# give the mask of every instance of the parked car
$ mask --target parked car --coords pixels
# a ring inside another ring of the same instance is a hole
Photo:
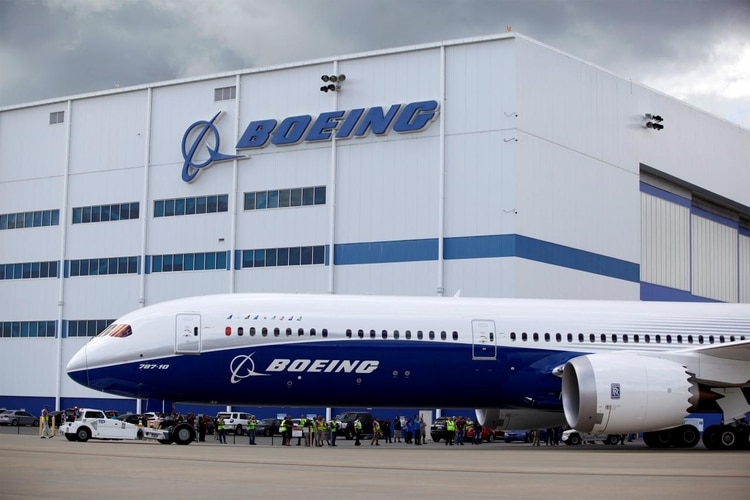
[[[225,423],[225,430],[228,432],[232,432],[238,435],[242,435],[247,428],[248,422],[251,418],[250,414],[242,412],[218,412],[216,418],[222,416]],[[257,433],[257,426],[256,431]]]
[[[466,421],[464,432],[465,437],[467,432],[467,431],[473,424],[473,419],[466,417],[439,417],[434,421],[430,427],[430,435],[431,439],[435,442],[446,439],[447,430],[446,429],[446,422],[448,418],[462,418]]]
[[[256,425],[256,435],[270,436],[275,435],[280,435],[279,428],[281,421],[275,418],[265,418],[258,421]]]
[[[35,426],[39,426],[39,418],[27,411],[23,410],[6,410],[0,414],[0,425],[23,426],[28,425]]]
[[[529,431],[523,430],[520,431],[516,430],[509,430],[504,432],[504,436],[503,438],[506,443],[517,442],[530,442],[530,435]]]
[[[354,423],[359,416],[362,427],[362,436],[372,436],[373,432],[373,417],[372,413],[366,412],[346,412],[334,417],[338,424],[337,435],[343,435],[348,440],[354,439],[355,433]]]
[[[140,414],[132,413],[126,413],[117,417],[117,419],[131,424],[140,425],[144,424],[144,416]]]
[[[503,440],[505,435],[505,431],[501,430],[497,430],[486,427],[481,427],[481,440],[488,442],[493,442],[497,440]],[[475,431],[475,429],[473,426],[466,429],[466,440],[469,441],[473,440]]]

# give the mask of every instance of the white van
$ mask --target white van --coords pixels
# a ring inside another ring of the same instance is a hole
[[[216,418],[222,416],[225,423],[225,430],[228,432],[232,432],[238,435],[242,435],[247,431],[248,421],[251,419],[252,415],[244,412],[218,412]]]

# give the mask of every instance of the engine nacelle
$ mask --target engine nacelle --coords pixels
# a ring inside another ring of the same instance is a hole
[[[690,376],[682,365],[672,361],[634,354],[614,354],[606,353],[581,356],[571,360],[564,366],[562,386],[563,407],[567,422],[574,429],[584,432],[611,434],[660,430],[681,425],[698,393],[697,385],[690,381]]]

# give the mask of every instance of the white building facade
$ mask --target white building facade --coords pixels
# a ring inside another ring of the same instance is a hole
[[[78,386],[63,374],[67,360],[96,332],[125,312],[172,298],[225,292],[307,292],[312,293],[621,299],[750,302],[750,131],[518,34],[436,43],[114,90],[0,109],[0,406],[35,408],[45,402],[58,407],[102,403],[103,395]]]

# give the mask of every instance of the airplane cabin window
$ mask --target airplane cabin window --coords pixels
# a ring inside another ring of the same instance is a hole
[[[671,343],[672,341],[672,336],[670,335],[666,335],[666,341],[667,343]]]
[[[435,336],[435,332],[433,331],[429,331],[429,338],[430,340],[434,340]]]
[[[628,340],[628,335],[626,334],[624,335],[623,336],[623,342],[626,343],[627,343],[629,339]]]
[[[352,331],[351,329],[347,329],[346,332],[346,336],[347,338],[351,338],[352,336]]]
[[[280,335],[280,329],[278,328],[274,328],[274,336],[277,337]]]
[[[527,334],[528,333],[524,332],[522,334],[522,341],[525,342],[527,341]]]
[[[618,336],[614,334],[612,334],[611,337],[611,339],[613,343],[617,343],[618,339]]]
[[[249,330],[249,335],[251,336],[255,336],[256,332],[256,331],[255,327],[251,327]]]
[[[650,343],[650,336],[649,334],[645,334],[644,337],[644,342],[646,343]]]
[[[441,339],[442,340],[446,340],[447,336],[446,332],[445,331],[441,331],[440,335]]]
[[[584,335],[580,333],[578,335],[578,341],[581,343],[585,342],[584,341]]]
[[[304,335],[304,330],[303,328],[299,328],[297,332],[298,336],[300,336]]]
[[[510,336],[511,341],[516,341],[516,333],[511,331]]]
[[[405,336],[407,340],[410,339],[411,339],[411,332],[410,330],[406,330],[405,332]]]
[[[661,343],[661,336],[657,334],[655,337],[656,344],[657,343]]]
[[[316,336],[316,330],[315,328],[311,328],[310,331],[310,336]]]
[[[324,328],[323,330],[322,328],[322,336],[324,337],[328,337],[328,330]]]
[[[225,334],[226,336],[230,336],[232,331],[231,327],[227,326],[226,328],[225,326]]]
[[[606,334],[601,334],[600,337],[601,342],[604,343],[606,342]]]
[[[692,335],[688,335],[687,340],[688,343],[691,344],[693,343],[693,337]]]
[[[381,335],[383,339],[387,339],[388,335],[388,334],[387,330],[382,330]]]
[[[370,332],[370,338],[374,339],[376,337],[376,333],[374,329],[371,329]]]
[[[268,329],[265,327],[263,327],[261,333],[263,337],[266,337],[268,334]]]
[[[538,342],[539,340],[539,334],[535,332],[533,335],[533,340],[534,342]]]
[[[594,343],[595,341],[595,335],[590,333],[589,338],[590,343]]]
[[[458,340],[458,332],[453,330],[452,335],[453,340]]]
[[[360,338],[364,338],[364,331],[361,329],[359,329],[358,332],[358,337]]]
[[[423,332],[420,330],[418,330],[417,333],[417,338],[420,340],[422,340],[423,336]]]
[[[286,334],[286,336],[291,336],[292,334],[293,333],[291,328],[287,328],[285,332]]]
[[[562,338],[561,334],[559,333],[558,332],[555,336],[556,342],[561,342]]]
[[[241,326],[237,328],[237,335],[239,336],[243,336],[244,330]]]
[[[550,340],[550,334],[545,332],[544,337],[545,342],[549,342]]]
[[[394,339],[399,339],[399,330],[394,330],[393,335]]]

